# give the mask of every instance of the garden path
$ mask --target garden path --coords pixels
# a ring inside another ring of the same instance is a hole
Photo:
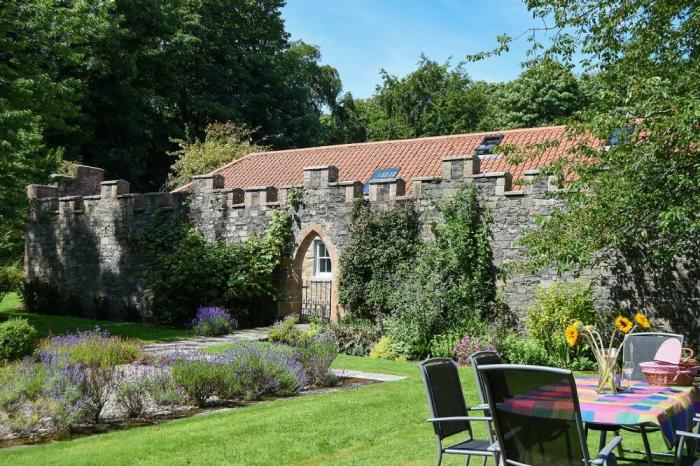
[[[269,331],[272,327],[268,326],[249,329],[243,329],[227,335],[216,337],[195,337],[183,340],[164,343],[159,343],[149,344],[144,346],[144,352],[156,356],[160,356],[178,352],[185,352],[204,349],[209,346],[223,344],[241,342],[267,340]],[[308,324],[297,324],[300,329],[305,330]]]

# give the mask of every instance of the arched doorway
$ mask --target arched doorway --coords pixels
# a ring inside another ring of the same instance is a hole
[[[287,270],[286,289],[289,300],[280,307],[283,314],[298,314],[302,320],[307,320],[312,316],[317,316],[333,320],[337,320],[337,257],[335,247],[323,230],[317,225],[311,225],[302,231],[299,235],[300,240]]]

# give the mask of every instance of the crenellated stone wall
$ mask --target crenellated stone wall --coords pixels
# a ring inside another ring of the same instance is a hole
[[[339,182],[336,166],[320,166],[304,168],[303,185],[278,187],[264,186],[225,188],[222,175],[194,176],[191,193],[160,193],[130,194],[128,183],[122,180],[102,181],[100,169],[80,166],[69,190],[62,179],[52,186],[30,185],[27,190],[30,206],[26,243],[25,272],[27,282],[55,288],[61,297],[74,301],[85,309],[99,309],[104,317],[119,318],[136,313],[148,318],[148,301],[138,277],[144,258],[132,240],[155,212],[173,214],[187,201],[193,221],[209,240],[240,242],[265,232],[273,211],[290,208],[288,198],[292,189],[302,189],[303,203],[294,210],[293,241],[287,263],[286,299],[280,303],[280,314],[299,312],[303,261],[315,238],[321,238],[327,246],[333,265],[331,314],[334,319],[341,310],[337,304],[338,257],[348,239],[350,213],[354,201],[363,197],[363,183],[356,181]],[[370,180],[368,199],[373,208],[385,208],[396,203],[414,203],[424,220],[435,215],[433,200],[453,194],[464,183],[475,185],[479,199],[492,216],[492,247],[496,266],[521,261],[524,252],[516,244],[526,231],[534,227],[536,215],[546,215],[555,206],[562,204],[559,186],[535,170],[525,173],[525,183],[521,190],[513,190],[511,173],[481,173],[478,155],[442,159],[442,177],[413,178],[411,196],[406,196],[406,179]],[[658,270],[641,270],[635,259],[614,256],[600,269],[583,272],[582,279],[594,281],[601,306],[625,306],[649,312],[672,327],[699,328],[700,278],[696,261],[687,260],[666,274]],[[571,276],[557,277],[555,270],[545,269],[534,275],[509,276],[500,286],[509,306],[521,315],[532,300],[536,285],[546,286],[556,280],[571,280]],[[427,225],[423,234],[430,236]]]

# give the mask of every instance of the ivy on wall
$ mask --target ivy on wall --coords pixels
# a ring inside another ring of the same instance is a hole
[[[413,262],[401,268],[397,281],[398,285],[394,293],[394,304],[391,314],[382,322],[386,332],[391,338],[394,349],[404,356],[415,357],[424,357],[434,352],[431,347],[439,340],[457,342],[461,336],[483,326],[483,322],[504,322],[506,310],[497,298],[496,273],[490,243],[490,217],[479,203],[474,188],[470,186],[463,186],[454,196],[443,199],[435,205],[440,216],[429,224],[435,240],[425,244]]]
[[[372,210],[367,200],[359,199],[354,203],[351,215],[350,236],[339,257],[340,267],[338,300],[352,317],[375,320],[390,313],[393,308],[392,297],[396,288],[396,272],[403,263],[414,258],[421,243],[420,236],[421,227],[418,215],[412,203],[398,205],[390,209]]]
[[[277,313],[276,306],[280,284],[283,278],[282,263],[291,233],[291,220],[288,214],[278,211],[273,212],[266,234],[261,237],[253,237],[240,244],[228,244],[219,241],[209,242],[200,231],[193,227],[189,218],[189,209],[183,207],[178,213],[169,216],[165,211],[157,214],[146,226],[139,242],[148,258],[148,265],[143,272],[146,293],[151,304],[152,318],[156,322],[177,325],[187,324],[193,317],[198,306],[221,306],[230,310],[243,326],[252,326],[272,323]]]
[[[464,186],[453,196],[436,202],[432,211],[437,214],[429,223],[433,241],[421,241],[421,221],[412,203],[398,205],[390,209],[371,209],[365,200],[356,201],[351,218],[350,237],[340,256],[339,300],[353,318],[370,319],[381,326],[392,342],[392,348],[404,356],[423,357],[433,353],[435,342],[446,342],[451,349],[465,333],[484,326],[484,321],[505,321],[507,310],[497,297],[496,274],[490,243],[490,217],[479,203],[473,186]]]

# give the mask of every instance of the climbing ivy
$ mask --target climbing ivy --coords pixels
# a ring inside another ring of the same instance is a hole
[[[391,299],[396,287],[396,272],[403,263],[414,258],[421,242],[420,237],[421,227],[417,213],[412,203],[398,205],[390,209],[372,210],[367,200],[359,199],[354,203],[351,215],[350,238],[340,254],[339,301],[353,317],[376,320],[380,317],[388,314],[392,309]]]
[[[454,336],[458,338],[481,326],[481,322],[489,322],[492,328],[503,323],[508,313],[497,297],[496,274],[490,243],[490,215],[480,206],[473,186],[464,186],[455,195],[436,202],[435,206],[439,216],[429,223],[434,240],[425,244],[414,262],[402,266],[398,274],[391,315],[382,322],[395,350],[404,356],[423,357],[429,355],[436,340],[449,340]]]
[[[219,241],[209,241],[190,221],[189,210],[185,207],[175,214],[164,212],[157,213],[146,226],[139,240],[148,263],[142,275],[146,293],[150,301],[153,321],[175,325],[185,325],[192,319],[199,306],[221,306],[230,310],[243,326],[269,324],[276,317],[276,304],[282,278],[282,262],[291,233],[291,222],[289,214],[278,211],[274,211],[265,236],[253,237],[242,243],[229,244]]]

